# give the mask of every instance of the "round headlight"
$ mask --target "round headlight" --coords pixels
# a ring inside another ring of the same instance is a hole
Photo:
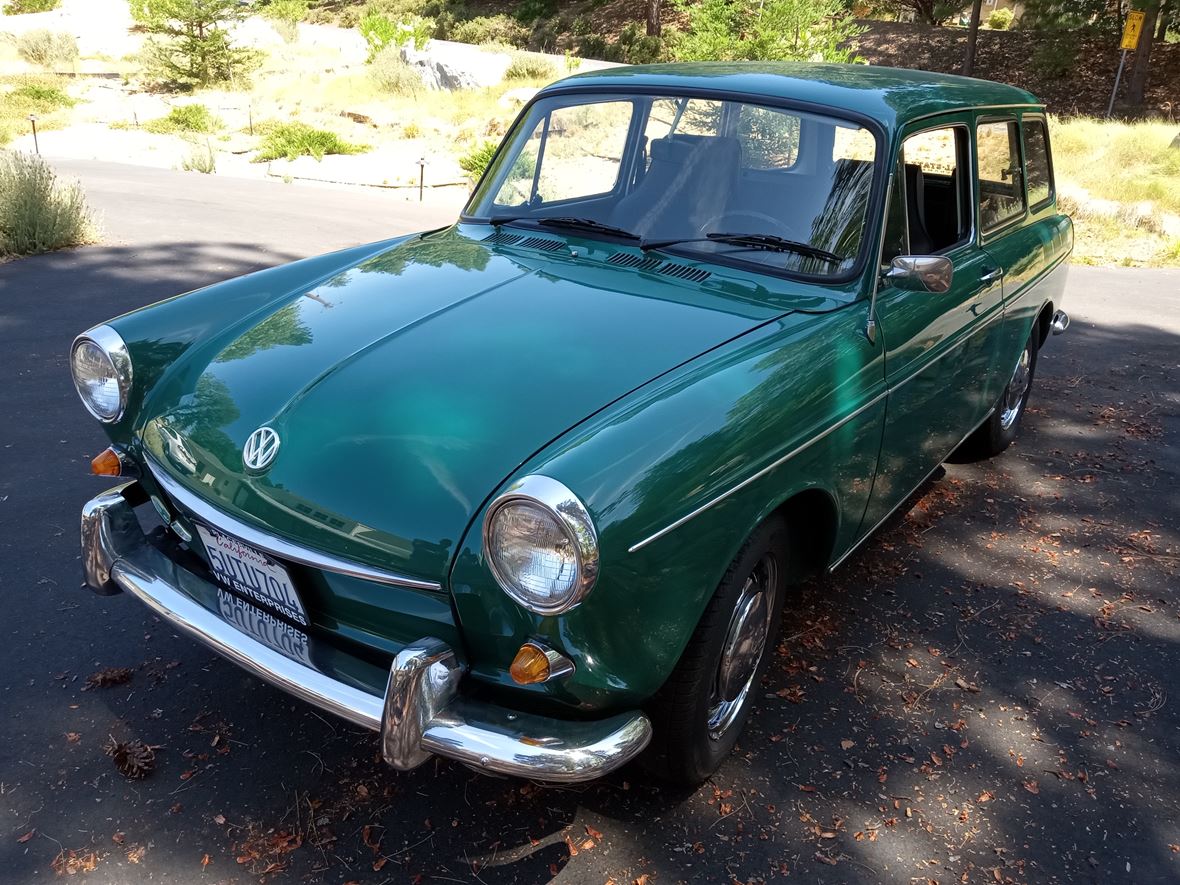
[[[593,588],[598,572],[598,550],[596,533],[588,512],[579,499],[561,483],[544,476],[529,476],[516,482],[490,506],[484,521],[484,547],[489,565],[497,581],[508,595],[530,611],[545,615],[559,614],[576,606]]]
[[[115,330],[104,324],[83,334],[75,340],[71,355],[71,369],[75,385],[82,402],[90,413],[99,420],[108,423],[118,420],[125,410],[131,386],[131,362],[125,343]]]

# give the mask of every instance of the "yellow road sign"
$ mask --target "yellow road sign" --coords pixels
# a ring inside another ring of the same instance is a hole
[[[1142,31],[1145,17],[1145,13],[1141,11],[1132,11],[1128,13],[1122,37],[1121,49],[1126,50],[1136,50]]]

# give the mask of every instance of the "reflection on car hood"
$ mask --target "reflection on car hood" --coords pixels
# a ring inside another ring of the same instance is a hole
[[[402,244],[288,300],[230,333],[207,365],[181,366],[167,390],[157,395],[141,431],[144,447],[174,478],[218,507],[313,547],[420,578],[442,581],[455,543],[484,499],[523,461],[577,423],[647,381],[787,311],[782,304],[759,303],[745,283],[702,285],[628,270],[569,254],[500,249],[451,231]],[[270,468],[252,474],[243,467],[242,449],[250,433],[264,425],[277,430],[282,442]]]

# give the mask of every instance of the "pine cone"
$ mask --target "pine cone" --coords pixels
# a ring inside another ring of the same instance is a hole
[[[155,761],[155,754],[153,748],[139,740],[134,740],[127,742],[119,742],[112,737],[104,749],[107,755],[111,756],[118,771],[125,777],[129,779],[140,779],[145,777],[154,769]]]

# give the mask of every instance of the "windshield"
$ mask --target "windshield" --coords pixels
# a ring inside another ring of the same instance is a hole
[[[877,148],[874,134],[852,121],[752,103],[694,96],[610,95],[558,95],[537,101],[512,133],[467,206],[465,217],[502,223],[535,224],[633,241],[648,248],[677,248],[793,272],[821,276],[839,276],[853,269],[861,250]]]

